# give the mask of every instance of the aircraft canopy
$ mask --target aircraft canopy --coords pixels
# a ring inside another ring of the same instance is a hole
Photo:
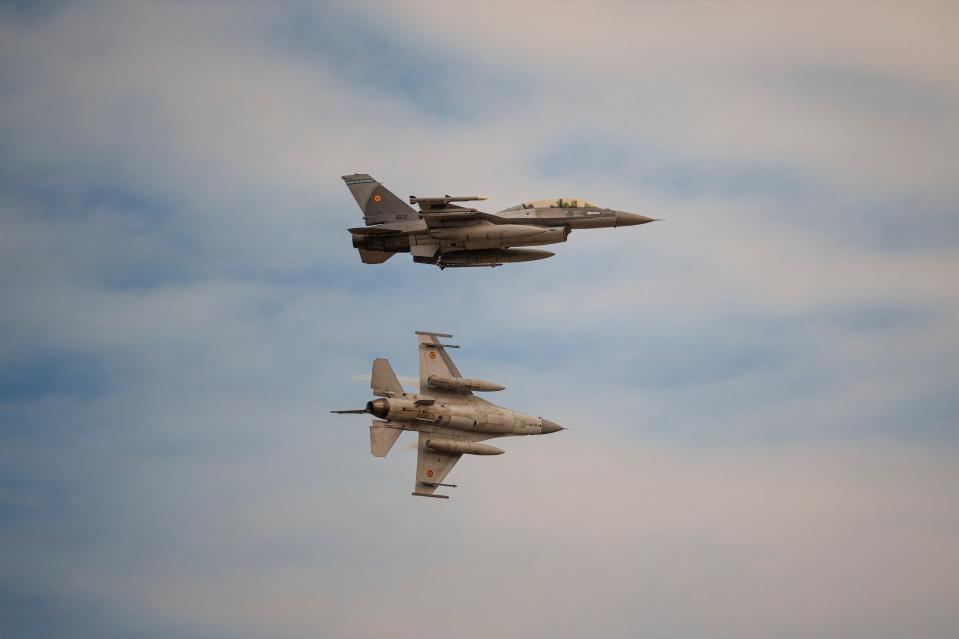
[[[517,210],[539,208],[600,208],[599,206],[582,198],[564,198],[560,198],[536,200],[527,202],[511,207],[505,210]]]

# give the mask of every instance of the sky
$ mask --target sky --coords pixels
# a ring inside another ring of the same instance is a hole
[[[959,10],[951,3],[135,3],[4,2],[0,7],[0,631],[4,638],[197,638],[548,637],[947,638],[959,624],[959,100]],[[381,265],[362,265],[346,231],[362,218],[340,175],[371,173],[398,195],[489,194],[488,211],[543,197],[576,197],[666,220],[630,228],[574,232],[549,260],[490,269],[434,269],[400,255]],[[386,356],[402,378],[417,377],[414,330],[452,332],[463,373],[508,386],[490,400],[567,425],[558,435],[501,440],[506,455],[463,460],[450,475],[452,500],[414,499],[414,438],[404,435],[386,460],[370,456],[367,418],[328,413],[364,405],[371,359]]]

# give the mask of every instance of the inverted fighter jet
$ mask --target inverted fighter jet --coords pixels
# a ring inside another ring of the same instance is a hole
[[[330,411],[339,414],[370,414],[375,417],[370,428],[371,453],[377,457],[385,457],[403,431],[418,431],[418,446],[416,479],[412,495],[448,499],[448,495],[434,494],[437,487],[456,487],[442,482],[462,455],[501,455],[504,450],[479,442],[498,437],[547,434],[560,431],[564,428],[549,420],[500,407],[474,395],[473,391],[502,391],[505,386],[474,378],[463,378],[445,349],[458,346],[441,343],[438,338],[451,338],[448,334],[417,331],[419,351],[420,389],[418,394],[405,392],[388,361],[381,358],[373,360],[371,386],[378,399],[368,402],[365,409]]]
[[[604,208],[580,198],[561,198],[531,201],[508,208],[494,215],[455,203],[485,200],[486,196],[409,197],[410,206],[367,174],[342,176],[363,213],[366,226],[349,229],[354,247],[358,249],[363,263],[374,264],[385,262],[397,252],[410,252],[415,262],[437,265],[441,268],[454,267],[500,266],[505,263],[545,259],[555,254],[549,251],[522,247],[539,246],[565,242],[573,229],[603,228],[643,224],[655,220],[643,215]],[[418,204],[419,210],[410,207]]]

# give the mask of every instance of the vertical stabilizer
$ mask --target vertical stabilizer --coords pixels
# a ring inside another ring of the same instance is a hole
[[[415,210],[367,174],[352,174],[342,178],[350,190],[363,213],[366,225],[416,220],[420,217]]]

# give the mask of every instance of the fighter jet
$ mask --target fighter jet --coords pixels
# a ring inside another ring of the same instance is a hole
[[[419,394],[405,392],[388,361],[382,358],[374,359],[370,387],[378,398],[367,403],[364,409],[331,411],[338,414],[370,414],[375,417],[370,428],[371,453],[377,457],[385,457],[403,431],[418,431],[418,448],[416,478],[412,495],[448,499],[449,495],[435,494],[437,487],[457,487],[443,481],[462,455],[498,455],[505,451],[490,445],[479,443],[492,438],[553,433],[565,429],[552,421],[498,406],[474,395],[473,391],[482,392],[503,390],[504,386],[484,380],[463,377],[445,350],[459,346],[441,343],[439,338],[452,338],[448,334],[417,331],[419,350]]]
[[[549,251],[522,247],[539,246],[565,242],[573,229],[603,228],[644,224],[655,220],[642,215],[605,208],[580,198],[559,198],[526,202],[492,214],[455,203],[486,200],[485,196],[408,197],[410,206],[367,174],[354,174],[342,177],[363,213],[366,226],[349,229],[354,247],[358,249],[363,263],[376,264],[384,262],[398,252],[410,252],[415,262],[431,264],[441,267],[495,267],[507,263],[545,259],[555,254]],[[410,205],[419,205],[415,211]]]

